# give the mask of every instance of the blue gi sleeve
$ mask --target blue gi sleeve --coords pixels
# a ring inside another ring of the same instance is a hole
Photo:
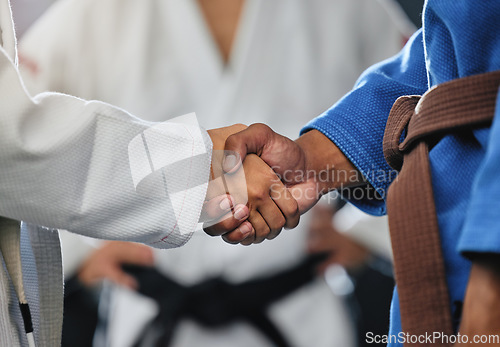
[[[458,244],[458,251],[462,253],[500,253],[500,145],[500,91],[497,97],[495,117],[489,133],[489,137],[485,156],[481,165],[479,168],[474,181],[471,194],[471,199],[467,213],[465,223]]]
[[[385,191],[396,176],[384,159],[382,144],[385,127],[391,107],[397,98],[404,95],[422,95],[428,88],[422,33],[421,30],[414,34],[399,54],[367,69],[360,77],[351,91],[327,111],[310,122],[302,129],[301,134],[313,129],[318,130],[328,137],[346,156],[369,182],[372,187],[364,188],[352,188],[342,190],[342,196],[364,211],[376,215],[385,214]],[[373,187],[377,193],[378,198],[374,198],[374,192]]]

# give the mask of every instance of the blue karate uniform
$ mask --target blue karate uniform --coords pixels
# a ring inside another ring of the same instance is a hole
[[[382,141],[387,118],[394,101],[401,95],[422,95],[431,87],[450,80],[500,69],[500,0],[428,0],[424,6],[423,19],[423,29],[415,33],[398,55],[373,66],[363,73],[351,92],[324,113],[306,125],[302,132],[318,129],[335,143],[383,197],[394,176],[385,160],[382,149]],[[472,130],[446,136],[430,151],[431,172],[449,291],[452,314],[456,317],[463,301],[471,264],[463,254],[469,252],[487,252],[500,253],[500,95],[493,124],[490,128]],[[385,199],[369,199],[359,194],[347,194],[351,202],[366,212],[377,215],[385,214]],[[390,333],[394,336],[401,332],[399,305],[396,287],[392,303]],[[394,346],[401,345],[397,342],[388,344]]]

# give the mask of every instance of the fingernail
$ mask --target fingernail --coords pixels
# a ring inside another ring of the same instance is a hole
[[[221,202],[219,206],[222,211],[226,211],[231,209],[231,203],[230,199],[226,197]]]
[[[244,207],[240,207],[242,208],[239,208],[235,211],[234,216],[237,220],[240,220],[246,217],[247,215],[247,213]]]
[[[225,157],[223,161],[223,167],[224,171],[228,172],[230,171],[236,166],[237,162],[237,158],[236,156],[231,154],[226,156]]]
[[[251,224],[247,223],[245,223],[239,227],[239,229],[243,236],[247,236],[252,231],[252,227]]]

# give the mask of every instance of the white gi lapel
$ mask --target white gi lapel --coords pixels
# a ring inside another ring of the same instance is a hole
[[[33,333],[33,324],[30,310],[25,293],[21,258],[21,238],[20,223],[21,222],[2,217],[0,219],[0,250],[15,290],[19,303],[24,323],[24,327],[29,347],[35,347],[35,341]]]
[[[33,332],[33,328],[31,315],[26,297],[24,288],[21,258],[20,231],[20,222],[3,217],[0,217],[0,252],[3,257],[7,271],[9,274],[15,290],[23,316],[25,330],[29,347],[35,347],[35,342]],[[9,0],[0,0],[0,43],[3,49],[14,63],[17,67],[18,62],[16,46],[16,39]]]
[[[187,86],[186,91],[192,99],[196,108],[188,111],[202,112],[203,105],[210,104],[215,92],[219,89],[220,80],[223,67],[216,47],[205,24],[203,16],[195,0],[168,0],[163,2],[163,10],[165,14],[166,40],[172,44],[172,51],[176,58],[176,62],[179,67],[179,72],[182,77],[181,83]],[[199,115],[202,121],[205,115]]]
[[[61,250],[58,231],[57,230],[22,222],[21,227],[21,248],[23,263],[23,274],[26,296],[32,310],[34,328],[39,346],[60,346],[61,342],[63,314],[63,282]]]
[[[210,105],[206,105],[209,113],[210,120],[218,120],[215,124],[211,122],[210,126],[218,127],[227,124],[234,123],[234,119],[238,119],[232,111],[234,104],[240,102],[247,103],[242,99],[250,95],[241,92],[241,85],[246,75],[253,73],[248,69],[248,65],[252,63],[249,58],[253,55],[249,54],[254,45],[255,36],[255,32],[257,28],[261,5],[261,0],[246,0],[240,16],[240,20],[234,40],[229,60],[221,73],[221,83],[216,98],[213,98]],[[220,55],[218,54],[220,65],[224,65]],[[237,121],[242,121],[241,118]]]

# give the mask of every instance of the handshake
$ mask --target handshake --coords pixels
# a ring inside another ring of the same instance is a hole
[[[276,133],[264,124],[255,124],[248,127],[239,124],[208,131],[213,143],[213,150],[211,177],[201,219],[204,223],[205,232],[213,236],[221,236],[228,243],[248,245],[275,238],[283,228],[291,229],[297,226],[300,216],[311,208],[323,194],[336,188],[358,185],[363,183],[361,175],[338,148],[328,138],[318,131],[312,130],[294,141]]]

